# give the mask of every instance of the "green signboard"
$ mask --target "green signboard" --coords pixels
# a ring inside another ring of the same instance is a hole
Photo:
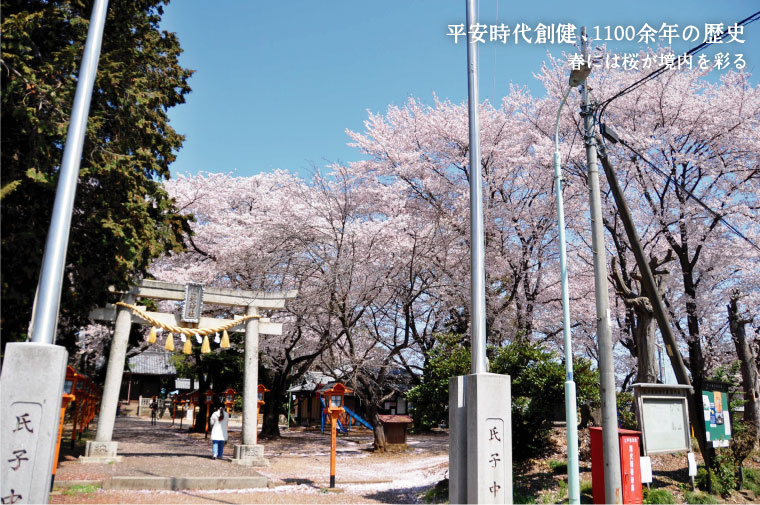
[[[704,419],[706,434],[706,440],[712,443],[714,447],[728,447],[728,442],[731,438],[731,423],[729,411],[728,396],[725,388],[716,388],[706,384],[708,390],[703,390],[702,395]]]

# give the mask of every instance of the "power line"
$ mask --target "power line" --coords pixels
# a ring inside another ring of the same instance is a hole
[[[647,164],[660,175],[671,181],[702,207],[709,213],[716,218],[730,230],[735,234],[751,245],[755,249],[760,253],[760,247],[747,237],[737,228],[726,220],[721,214],[715,211],[685,187],[646,158],[622,139],[618,139],[620,143],[639,157],[643,161]]]
[[[641,86],[647,82],[658,77],[667,70],[671,68],[667,65],[663,65],[646,76],[628,86],[610,98],[602,102],[599,117],[601,119],[608,105],[615,99],[628,93]],[[719,35],[708,42],[706,41],[691,49],[683,54],[690,56],[699,52],[703,49],[710,45],[718,42],[729,36],[728,28]],[[745,26],[760,19],[760,10],[731,26]]]
[[[663,171],[623,140],[619,139],[620,143],[635,154],[659,174],[671,181],[701,206],[709,213],[716,218],[730,230],[748,243],[760,253],[760,247],[750,240],[739,230],[690,191]],[[672,67],[667,65],[663,65],[646,76],[631,84],[608,99],[601,103],[598,115],[595,114],[597,123],[601,124],[602,117],[608,105],[614,100],[642,86],[647,82],[656,78]],[[730,35],[728,28],[708,42],[704,42],[687,51],[684,55],[691,56],[701,51],[708,46],[723,40]],[[760,19],[760,10],[746,18],[729,27],[745,26]]]

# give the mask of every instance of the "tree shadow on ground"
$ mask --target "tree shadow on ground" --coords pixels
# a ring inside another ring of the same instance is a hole
[[[313,488],[317,489],[321,489],[321,487],[315,484],[312,479],[300,478],[285,478],[281,480],[288,485],[306,485]]]
[[[196,498],[203,500],[207,502],[212,502],[228,504],[237,503],[232,501],[227,501],[216,498],[211,497],[207,495],[196,494],[188,491],[178,491],[180,494]]]
[[[418,496],[422,494],[432,486],[414,486],[416,487],[411,487],[392,489],[371,493],[363,495],[364,498],[374,500],[383,503],[418,503]]]

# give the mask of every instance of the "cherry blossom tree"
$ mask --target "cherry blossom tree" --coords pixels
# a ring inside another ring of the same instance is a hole
[[[159,279],[256,290],[299,289],[299,295],[278,318],[285,323],[286,336],[261,340],[263,376],[272,392],[265,411],[264,435],[276,436],[278,408],[290,383],[314,366],[351,383],[372,413],[373,421],[383,400],[400,391],[397,378],[402,372],[412,384],[421,372],[438,332],[469,333],[469,150],[466,106],[436,99],[429,106],[416,99],[369,116],[362,132],[347,131],[353,145],[367,157],[305,181],[281,171],[244,178],[220,174],[180,177],[165,184],[178,206],[195,217],[187,252],[162,258],[150,271]],[[735,231],[760,244],[757,125],[760,112],[760,92],[742,73],[727,73],[715,83],[698,71],[672,71],[611,102],[601,119],[614,128],[631,148],[608,145],[644,248],[658,274],[658,282],[695,382],[736,355],[725,348],[730,340],[740,341],[738,324],[760,326],[755,311],[760,291],[760,254]],[[513,86],[497,107],[487,102],[480,105],[486,250],[487,338],[496,346],[520,338],[561,347],[561,315],[557,230],[552,163],[554,123],[558,103],[567,86],[567,63],[550,58],[539,76],[547,95],[538,99]],[[567,227],[574,351],[596,358],[594,293],[585,155],[578,114],[579,96],[573,93],[560,119],[560,147],[565,168],[564,199]],[[608,233],[613,327],[620,377],[636,369],[640,380],[654,381],[653,348],[656,332],[631,250],[609,193],[603,182],[603,223]],[[641,77],[645,72],[595,69],[590,78],[594,96],[600,102]],[[377,432],[376,445],[382,447],[382,432]],[[692,195],[716,212],[709,213]],[[729,313],[714,308],[731,306]]]
[[[738,235],[735,230],[756,241],[760,222],[758,218],[759,173],[757,124],[760,117],[760,87],[750,85],[748,74],[727,71],[714,83],[697,69],[667,72],[611,102],[600,120],[613,127],[631,149],[619,145],[608,145],[646,252],[652,258],[663,258],[672,254],[671,275],[663,278],[663,292],[673,325],[688,354],[688,366],[697,392],[710,371],[727,359],[735,359],[735,353],[725,353],[728,329],[725,313],[714,308],[730,302],[730,289],[758,275],[758,250]],[[637,72],[596,69],[590,78],[595,98],[601,102],[646,74],[643,68]],[[541,78],[550,90],[562,72],[556,61],[546,67]],[[612,251],[621,267],[633,264],[628,245],[623,241]],[[607,230],[619,229],[614,205],[607,195],[604,219]],[[582,180],[585,161],[580,156],[570,159],[571,173]],[[635,268],[627,267],[629,278],[635,278]],[[569,125],[568,133],[578,126]]]

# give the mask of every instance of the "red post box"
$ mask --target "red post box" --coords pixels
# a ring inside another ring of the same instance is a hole
[[[632,430],[618,429],[620,453],[622,497],[623,504],[641,504],[643,499],[640,460],[640,448],[641,432]],[[602,427],[590,427],[590,436],[592,472],[592,481],[593,503],[598,504],[608,503],[605,497],[603,445]]]

